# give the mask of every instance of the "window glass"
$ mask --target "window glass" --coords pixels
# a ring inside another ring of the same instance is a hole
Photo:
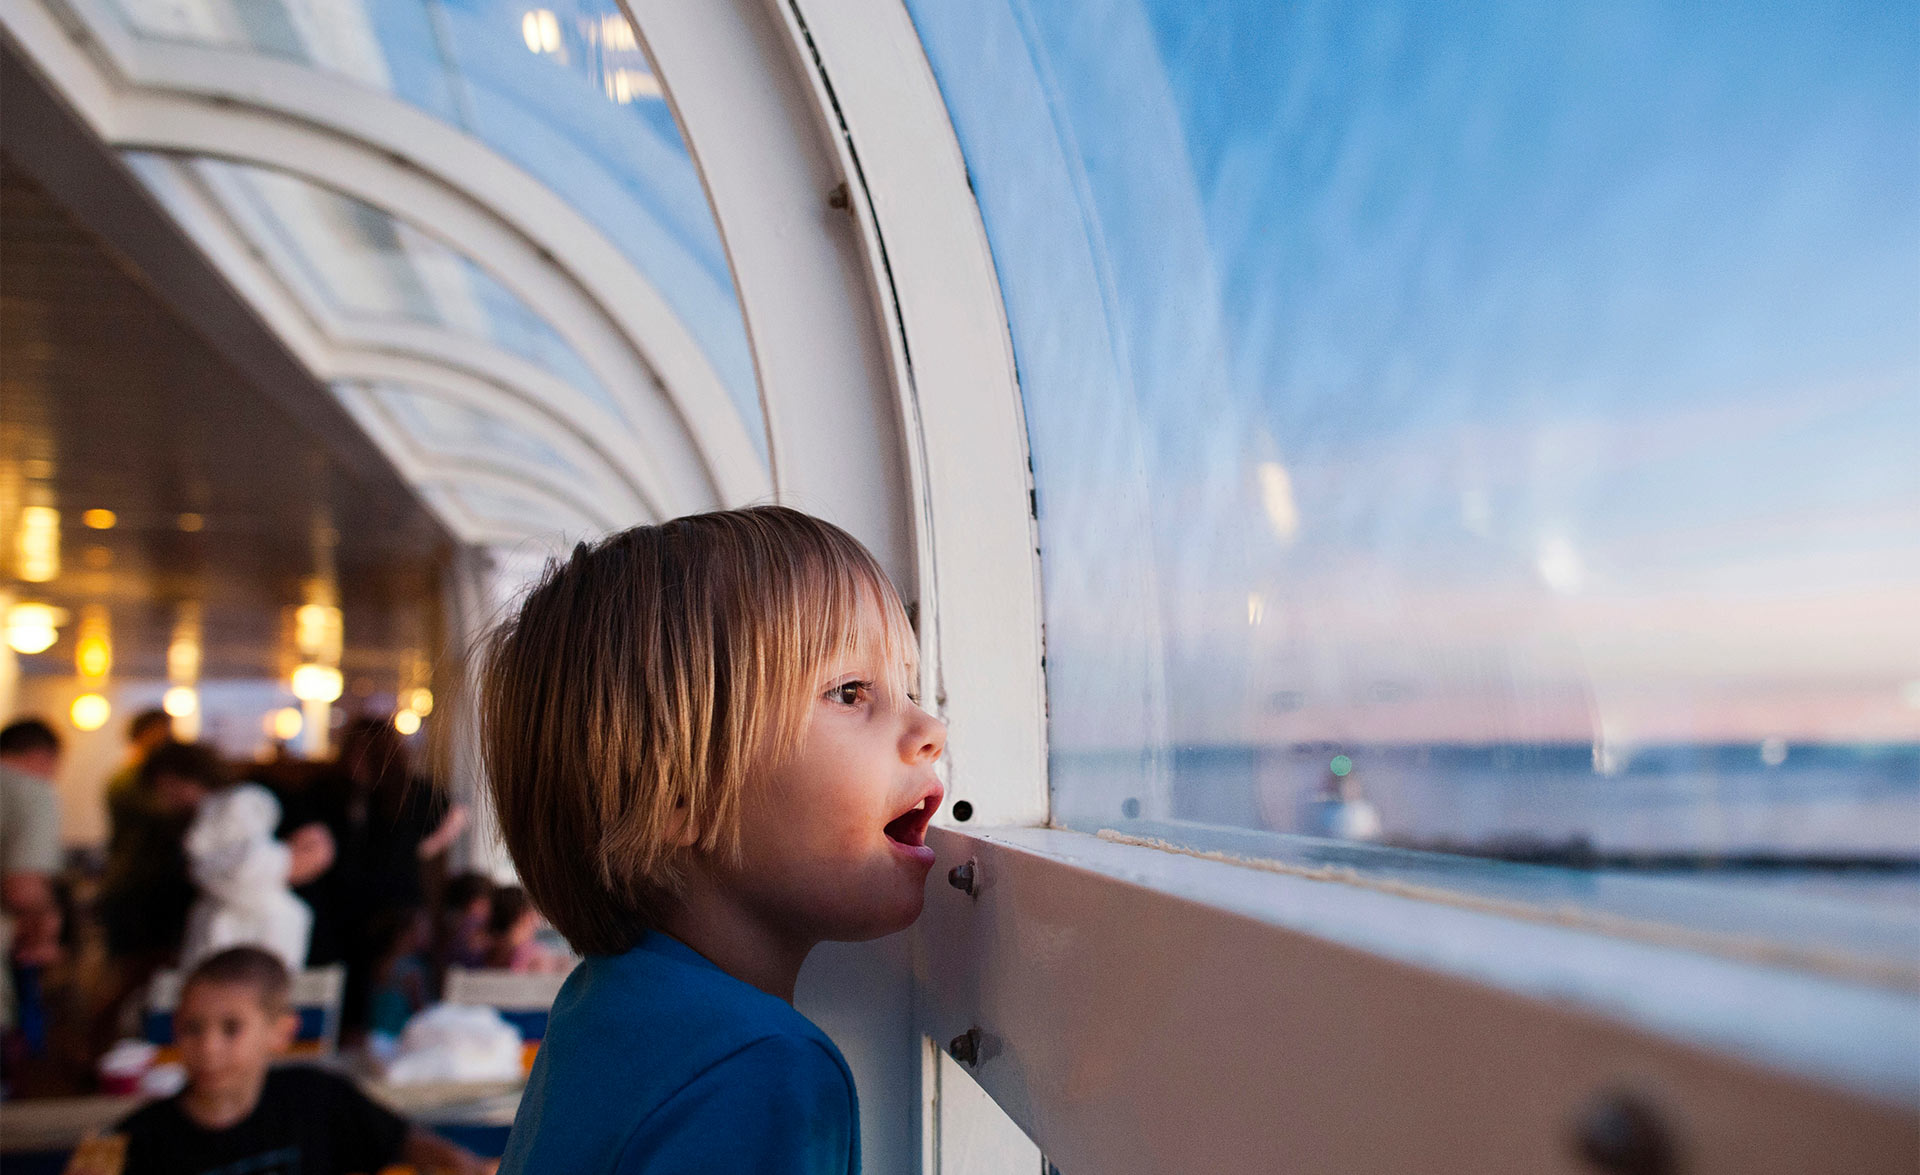
[[[1839,896],[1911,911],[1920,895],[1920,205],[1920,24],[1896,5],[1816,2],[1717,7],[1649,0],[1597,5],[1011,0],[907,0],[953,117],[999,271],[1027,410],[1043,559],[1055,819],[1206,844],[1209,827],[1301,834],[1528,861],[1769,883],[1812,901]],[[1261,856],[1288,842],[1235,835],[1234,850]]]
[[[490,0],[456,4],[411,0],[114,0],[123,21],[140,37],[259,54],[311,67],[400,99],[481,140],[561,196],[645,273],[680,317],[727,388],[764,460],[765,438],[752,361],[723,248],[696,169],[636,38],[615,0],[583,0],[534,8]]]

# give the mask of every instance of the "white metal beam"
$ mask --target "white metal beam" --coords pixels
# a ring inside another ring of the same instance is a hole
[[[656,68],[707,188],[729,257],[761,383],[776,493],[782,501],[832,519],[862,538],[911,598],[918,577],[898,396],[892,380],[890,347],[855,223],[833,200],[845,178],[780,14],[753,0],[644,0],[626,5],[646,52]]]

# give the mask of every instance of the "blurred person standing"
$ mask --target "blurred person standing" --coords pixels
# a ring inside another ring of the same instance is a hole
[[[149,813],[139,794],[140,771],[149,755],[172,740],[170,717],[161,709],[148,709],[136,714],[129,722],[127,747],[121,764],[107,780],[106,796],[109,818],[109,859],[118,850],[123,839],[137,834],[137,826]]]
[[[107,973],[96,1009],[93,1042],[98,1051],[115,1039],[121,1007],[157,970],[172,963],[178,954],[196,891],[190,876],[184,841],[202,800],[227,782],[225,767],[211,750],[202,745],[169,742],[151,751],[142,765],[128,804],[129,822],[115,832],[97,907],[107,947]]]
[[[54,785],[63,746],[51,726],[37,719],[23,719],[0,729],[0,955],[6,962],[0,969],[0,1028],[6,1032],[10,1062],[18,1048],[35,1055],[45,1048],[45,1010],[40,996],[42,971],[59,957],[60,911],[54,888],[62,853],[59,807]]]
[[[315,911],[308,965],[345,962],[349,970],[342,1017],[349,1030],[366,1026],[370,975],[375,963],[368,930],[381,914],[422,906],[426,888],[422,870],[438,861],[465,822],[465,808],[449,804],[428,782],[412,778],[406,744],[388,719],[360,718],[347,725],[333,769],[318,778],[296,799],[290,797],[281,835],[293,840],[314,824],[324,825],[332,838],[333,862],[322,875],[295,890]]]

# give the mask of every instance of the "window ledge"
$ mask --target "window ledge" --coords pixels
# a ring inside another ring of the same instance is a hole
[[[947,829],[930,836],[941,858],[920,933],[921,1027],[941,1042],[978,1027],[983,1044],[973,1074],[1064,1170],[1213,1169],[1286,1160],[1305,1169],[1430,1169],[1439,1139],[1473,1159],[1460,1169],[1542,1171],[1569,1165],[1582,1118],[1618,1095],[1655,1105],[1692,1170],[1909,1169],[1920,1152],[1920,997],[1903,991],[1424,897],[1346,880],[1263,869],[1059,829]],[[946,869],[971,857],[978,867],[974,897],[944,884]]]

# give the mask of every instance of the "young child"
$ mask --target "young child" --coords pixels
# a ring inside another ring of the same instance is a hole
[[[376,1052],[389,1047],[401,1035],[410,1019],[429,1004],[430,975],[425,955],[431,944],[431,924],[425,911],[417,907],[384,911],[372,919],[368,933],[374,965],[370,981],[369,1030],[374,1038],[384,1038],[387,1044],[376,1046]]]
[[[913,697],[915,642],[895,592],[869,553],[842,530],[789,509],[766,507],[693,516],[612,536],[553,567],[493,639],[481,688],[481,743],[507,846],[534,902],[583,958],[560,991],[504,1157],[502,1171],[598,1173],[725,1171],[846,1175],[859,1171],[857,1098],[849,1069],[833,1043],[790,1005],[797,973],[817,942],[867,939],[902,930],[918,916],[934,855],[923,835],[944,793],[934,774],[946,731]]]
[[[416,1127],[368,1099],[345,1079],[305,1065],[268,1068],[272,1059],[290,1045],[298,1023],[290,1005],[290,974],[275,953],[243,945],[209,956],[187,976],[174,1016],[175,1038],[189,1080],[184,1092],[136,1111],[117,1128],[126,1137],[124,1175],[184,1175],[227,1171],[263,1175],[311,1175],[376,1171],[401,1161],[423,1169],[477,1174],[493,1168],[468,1152]]]
[[[518,886],[504,886],[494,892],[488,925],[489,945],[485,961],[487,967],[523,973],[555,972],[567,969],[567,960],[544,947],[536,939],[541,922],[541,915],[532,905],[524,889]]]
[[[442,982],[447,966],[474,968],[483,967],[490,944],[487,929],[491,917],[493,884],[485,874],[467,871],[449,879],[442,896],[435,927],[434,961],[436,983]]]

